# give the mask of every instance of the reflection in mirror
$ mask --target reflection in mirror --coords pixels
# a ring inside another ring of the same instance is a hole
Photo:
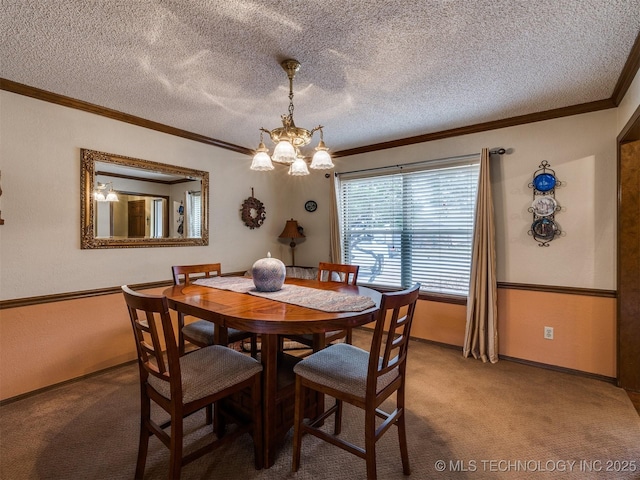
[[[82,249],[187,245],[208,245],[207,207],[208,203],[208,172],[82,149],[81,154],[81,195]]]

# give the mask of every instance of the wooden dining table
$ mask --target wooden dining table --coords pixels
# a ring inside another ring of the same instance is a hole
[[[212,322],[225,327],[252,332],[260,335],[260,360],[263,366],[263,387],[262,396],[263,406],[264,456],[266,469],[273,465],[278,451],[287,433],[293,424],[295,393],[295,377],[292,368],[300,359],[279,349],[279,336],[290,334],[313,334],[359,326],[372,322],[380,305],[381,293],[369,288],[334,282],[288,278],[285,283],[317,289],[340,292],[350,295],[368,296],[375,302],[375,306],[359,312],[328,312],[273,300],[267,298],[194,284],[182,284],[167,288],[163,293],[167,297],[170,308],[182,313]],[[307,409],[309,416],[314,415],[323,403],[322,399],[309,402]],[[216,329],[215,343],[225,344],[224,329]]]

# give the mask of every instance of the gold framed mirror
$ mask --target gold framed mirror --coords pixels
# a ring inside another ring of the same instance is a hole
[[[209,172],[85,149],[81,149],[81,249],[182,246],[203,246],[209,243],[208,219]]]

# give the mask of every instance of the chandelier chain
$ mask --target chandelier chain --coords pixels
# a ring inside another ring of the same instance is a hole
[[[294,93],[293,92],[293,75],[290,75],[289,78],[290,89],[289,96],[290,103],[289,106],[289,115],[291,120],[293,120],[294,105],[293,102]]]

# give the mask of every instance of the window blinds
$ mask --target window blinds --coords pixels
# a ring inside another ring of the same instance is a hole
[[[468,292],[475,203],[479,166],[478,160],[464,165],[458,164],[391,174],[341,180],[341,226],[344,262],[360,265],[359,283],[364,284],[406,288],[416,282],[422,282],[421,290],[436,293],[467,296]]]

